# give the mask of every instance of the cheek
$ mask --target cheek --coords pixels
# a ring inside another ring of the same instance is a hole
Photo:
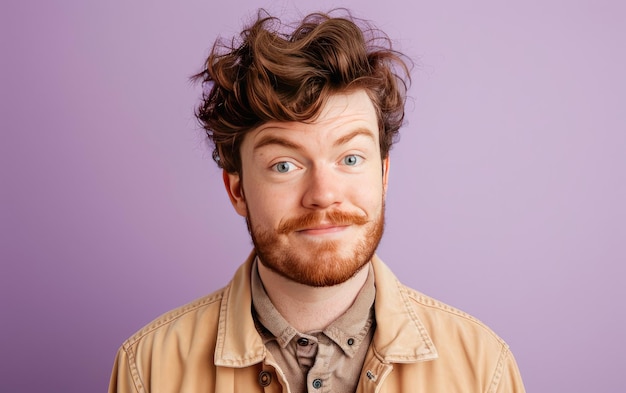
[[[362,178],[358,180],[358,187],[352,187],[352,191],[354,191],[359,197],[363,199],[367,199],[376,201],[380,201],[384,193],[383,178],[379,171],[373,172]]]
[[[372,186],[368,187],[360,187],[355,190],[351,191],[349,200],[350,200],[352,204],[370,215],[371,215],[383,208],[383,190],[382,186]]]
[[[269,226],[274,224],[289,215],[290,211],[294,210],[294,205],[296,202],[296,193],[293,189],[289,190],[282,190],[278,187],[272,187],[262,186],[258,184],[248,184],[245,189],[248,213],[257,225]]]

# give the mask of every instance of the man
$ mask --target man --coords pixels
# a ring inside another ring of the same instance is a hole
[[[255,249],[225,288],[162,316],[128,339],[119,351],[108,391],[114,392],[524,392],[516,363],[506,344],[478,320],[400,284],[375,253],[383,232],[385,198],[390,167],[389,150],[403,120],[408,70],[402,55],[392,50],[388,38],[370,27],[360,28],[350,14],[339,17],[311,14],[289,32],[277,19],[261,14],[231,47],[217,43],[206,61],[205,71],[195,77],[203,80],[205,91],[197,115],[215,146],[214,158],[223,171],[224,186],[237,213],[245,218]]]

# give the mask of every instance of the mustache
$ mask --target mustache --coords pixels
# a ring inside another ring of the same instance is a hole
[[[281,223],[277,230],[279,234],[286,234],[290,232],[312,227],[322,223],[338,226],[351,225],[366,225],[369,221],[367,217],[361,214],[338,211],[324,212],[313,212],[305,214],[301,216],[288,219]]]

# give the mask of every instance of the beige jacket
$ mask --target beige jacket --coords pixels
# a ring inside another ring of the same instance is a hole
[[[251,312],[250,277],[252,255],[237,271],[232,281],[223,289],[163,315],[129,338],[119,349],[109,387],[109,393],[222,392],[289,392],[282,372],[264,346],[255,328]],[[525,392],[514,358],[505,342],[479,321],[468,315],[402,285],[380,259],[373,257],[376,289],[375,312],[377,325],[361,374],[357,392],[418,392],[441,393],[466,392]],[[308,391],[325,392],[323,388]]]

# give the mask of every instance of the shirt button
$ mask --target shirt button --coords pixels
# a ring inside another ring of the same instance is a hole
[[[270,372],[266,371],[261,371],[259,374],[258,378],[258,382],[260,386],[265,387],[269,385],[270,385],[272,377]]]
[[[351,346],[354,344],[354,340],[353,338],[349,338],[347,341],[347,344]]]
[[[322,380],[320,379],[314,379],[312,383],[312,386],[316,389],[320,389],[322,386]]]
[[[309,344],[309,340],[305,338],[300,338],[297,340],[297,344],[301,346],[307,346]]]

